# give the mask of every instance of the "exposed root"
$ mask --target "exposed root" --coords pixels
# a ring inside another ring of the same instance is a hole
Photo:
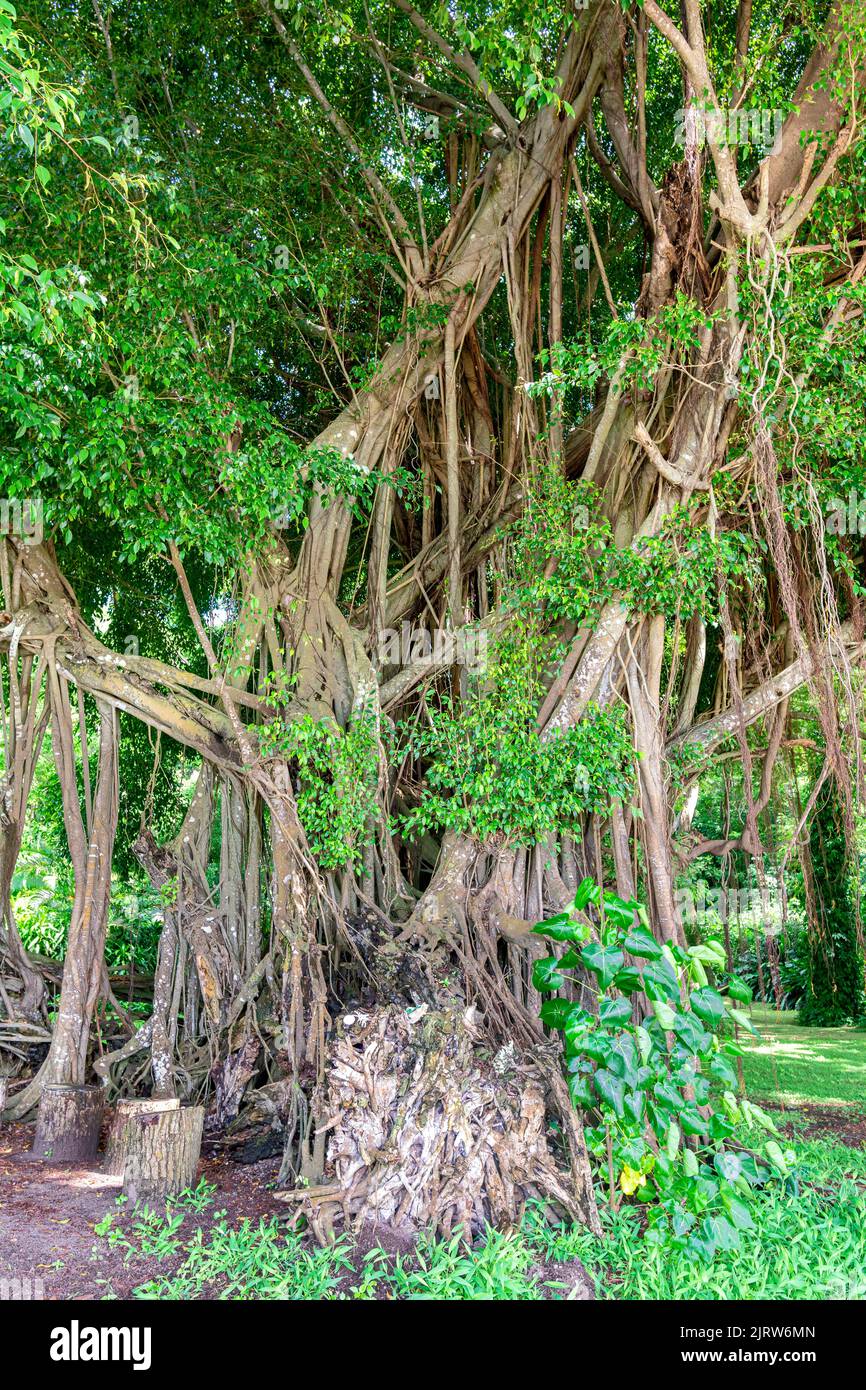
[[[489,1221],[501,1227],[516,1223],[529,1199],[549,1201],[560,1214],[599,1227],[581,1134],[576,1132],[571,1174],[557,1163],[547,1144],[545,1068],[532,1058],[517,1059],[512,1045],[492,1055],[471,1009],[430,1011],[425,1007],[408,1013],[394,1006],[340,1017],[321,1099],[322,1127],[328,1131],[324,1184],[283,1193],[283,1200],[295,1204],[321,1242],[333,1240],[335,1223],[356,1231],[369,1223],[407,1231],[433,1229],[445,1237],[460,1227],[467,1240]]]

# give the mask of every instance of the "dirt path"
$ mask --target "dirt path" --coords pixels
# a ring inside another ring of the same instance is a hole
[[[44,1299],[100,1299],[108,1296],[129,1297],[133,1289],[149,1279],[170,1273],[180,1261],[140,1258],[125,1264],[122,1253],[95,1235],[94,1228],[115,1206],[121,1180],[104,1175],[99,1169],[43,1162],[30,1157],[34,1126],[19,1124],[0,1131],[0,1279],[42,1280]],[[279,1167],[279,1159],[270,1159],[254,1164],[240,1164],[222,1156],[204,1156],[198,1173],[217,1188],[214,1201],[203,1214],[187,1213],[183,1229],[191,1235],[198,1226],[209,1228],[216,1212],[226,1211],[233,1225],[246,1216],[254,1220],[274,1214],[285,1217],[286,1206],[274,1200],[271,1187]]]

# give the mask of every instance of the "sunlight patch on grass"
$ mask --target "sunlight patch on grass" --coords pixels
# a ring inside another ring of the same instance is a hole
[[[753,1022],[761,1035],[759,1039],[741,1038],[747,1048],[744,1067],[747,1090],[754,1098],[767,1098],[792,1106],[812,1102],[842,1106],[866,1106],[866,1030],[854,1027],[824,1028],[801,1028],[794,1012],[778,1012],[765,1006],[753,1006]]]

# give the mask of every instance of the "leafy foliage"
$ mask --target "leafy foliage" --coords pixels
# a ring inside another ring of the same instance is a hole
[[[618,1207],[615,1184],[622,1195],[647,1204],[648,1241],[685,1252],[689,1259],[711,1261],[718,1249],[737,1249],[741,1232],[753,1226],[749,1205],[753,1192],[774,1172],[787,1179],[793,1158],[772,1137],[764,1145],[765,1158],[725,1148],[738,1123],[777,1133],[770,1115],[735,1094],[736,1076],[730,1058],[740,1053],[739,1045],[718,1035],[726,1017],[751,1029],[748,1017],[735,1005],[749,1000],[751,992],[735,977],[728,982],[726,996],[708,982],[706,966],[724,967],[724,954],[715,944],[683,948],[655,941],[642,905],[600,890],[591,879],[584,879],[570,908],[533,929],[568,947],[563,955],[536,962],[532,983],[545,993],[563,989],[568,971],[581,970],[595,977],[595,1013],[559,993],[542,1004],[541,1020],[563,1035],[569,1089],[574,1103],[587,1113],[587,1145],[607,1171],[611,1205]],[[648,997],[653,1017],[641,1022],[634,1021],[630,996],[641,991]],[[585,914],[590,904],[596,908],[601,924],[596,935]]]
[[[343,730],[332,720],[316,720],[310,715],[292,718],[279,715],[262,728],[260,744],[264,756],[282,756],[291,762],[297,775],[297,811],[313,853],[324,868],[361,865],[364,846],[369,843],[377,808],[379,768],[379,746],[375,719],[361,709]],[[267,699],[279,708],[282,698],[275,686]]]
[[[509,657],[499,665],[493,688],[475,687],[462,703],[445,696],[437,710],[431,710],[429,726],[404,729],[412,754],[425,763],[424,785],[419,805],[397,819],[402,830],[410,836],[441,828],[467,832],[481,839],[500,834],[520,844],[535,843],[549,834],[575,830],[585,812],[607,808],[613,798],[627,795],[631,787],[632,755],[625,722],[620,711],[592,709],[578,725],[544,739],[538,731],[530,671]]]

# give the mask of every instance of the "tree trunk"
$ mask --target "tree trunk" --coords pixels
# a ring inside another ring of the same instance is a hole
[[[120,1099],[117,1103],[106,1145],[104,1168],[106,1172],[115,1176],[123,1177],[128,1149],[135,1122],[138,1116],[174,1111],[181,1107],[178,1099],[163,1099]]]
[[[156,1205],[194,1185],[200,1153],[204,1115],[204,1107],[190,1106],[135,1115],[130,1121],[124,1172],[124,1192],[132,1204]]]
[[[100,1085],[85,1086],[75,1085],[47,1084],[42,1090],[32,1152],[38,1157],[56,1162],[67,1161],[88,1162],[96,1157],[104,1109],[104,1088]]]
[[[85,826],[79,801],[70,703],[67,684],[54,668],[50,674],[51,686],[53,751],[62,793],[65,826],[75,874],[75,889],[57,1018],[48,1055],[36,1079],[16,1098],[14,1113],[19,1119],[33,1107],[45,1085],[81,1087],[85,1080],[91,1022],[104,980],[104,946],[108,923],[111,880],[111,862],[118,815],[118,735],[117,712],[109,705],[97,700],[100,719],[98,775]],[[81,720],[82,741],[86,743],[86,730]]]

